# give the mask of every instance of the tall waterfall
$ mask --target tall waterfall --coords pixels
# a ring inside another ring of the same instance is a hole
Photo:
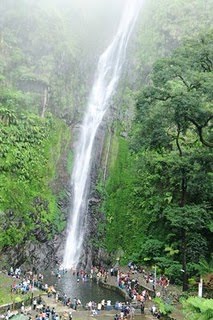
[[[122,67],[125,57],[128,41],[135,24],[141,5],[142,0],[127,0],[124,9],[118,29],[111,43],[99,59],[95,78],[89,99],[88,105],[82,125],[72,173],[71,184],[73,191],[72,200],[73,200],[67,232],[67,237],[64,254],[63,262],[63,266],[68,269],[76,267],[79,261],[85,232],[86,224],[87,198],[88,184],[91,166],[91,162],[94,140],[99,126],[109,105],[109,101],[115,90],[121,73]]]

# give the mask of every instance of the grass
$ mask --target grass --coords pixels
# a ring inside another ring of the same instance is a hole
[[[2,274],[0,274],[0,304],[4,304],[8,303],[13,302],[11,292],[11,286],[14,280],[15,279],[13,279]]]
[[[31,296],[31,293],[27,294],[19,294],[11,293],[11,285],[12,285],[14,281],[18,284],[20,280],[19,279],[15,279],[1,273],[0,276],[0,305],[8,304],[21,301],[26,300]]]

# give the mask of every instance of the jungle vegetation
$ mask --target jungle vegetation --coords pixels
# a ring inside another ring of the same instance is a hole
[[[174,281],[178,281],[183,275],[184,279],[184,289],[187,290],[187,279],[196,273],[196,267],[201,257],[210,260],[212,233],[212,136],[212,78],[213,58],[212,54],[213,42],[212,31],[186,42],[172,53],[170,57],[158,60],[154,65],[149,84],[143,87],[137,97],[137,110],[132,130],[128,139],[118,137],[117,156],[111,169],[109,178],[106,185],[106,200],[104,209],[107,213],[107,239],[106,244],[109,251],[116,251],[119,245],[125,254],[123,258],[132,260],[141,264],[156,265]]]
[[[137,29],[128,53],[128,61],[119,92],[114,99],[111,144],[106,179],[101,176],[97,189],[102,200],[100,209],[106,217],[106,223],[99,226],[96,238],[96,247],[101,247],[114,258],[119,251],[121,262],[126,263],[131,260],[138,264],[155,265],[175,283],[183,282],[183,289],[187,290],[189,277],[198,276],[201,257],[208,266],[211,260],[212,222],[212,126],[212,95],[213,41],[211,23],[212,2],[199,0],[187,1],[152,0],[145,2]],[[94,65],[100,52],[103,31],[106,44],[111,34],[102,27],[107,20],[99,19],[99,24],[92,23],[90,32],[94,34],[92,40],[88,39],[87,28],[93,17],[78,16],[75,7],[66,12],[54,6],[52,1],[7,0],[2,3],[0,17],[1,28],[0,41],[0,251],[29,240],[45,242],[64,229],[65,218],[58,204],[60,197],[64,195],[63,185],[56,185],[59,177],[59,165],[63,156],[69,163],[70,159],[70,128],[80,121],[94,71]],[[67,168],[66,176],[71,173]]]
[[[188,284],[193,277],[198,281],[200,260],[204,260],[208,264],[212,264],[212,199],[212,92],[213,42],[211,22],[208,12],[211,6],[211,2],[196,1],[192,3],[181,1],[161,1],[161,7],[151,1],[148,5],[152,10],[142,12],[146,16],[139,26],[136,55],[131,51],[137,71],[135,77],[130,69],[126,83],[129,87],[119,92],[122,105],[117,112],[117,118],[112,127],[111,157],[108,163],[109,177],[100,190],[104,205],[99,209],[107,214],[107,222],[105,226],[106,236],[103,246],[115,256],[120,255],[121,263],[131,261],[151,268],[156,265],[159,273],[166,273],[172,283],[182,284],[184,290],[188,290]],[[129,76],[133,82],[133,88],[129,83]],[[136,104],[136,113],[131,112]]]
[[[88,5],[81,12],[82,2],[74,1],[68,5],[67,1],[47,0],[43,1],[31,0],[10,1],[1,1],[0,20],[1,29],[0,34],[0,214],[1,218],[0,227],[0,252],[8,252],[9,247],[15,248],[27,242],[43,242],[53,239],[54,235],[64,230],[66,223],[66,210],[62,204],[67,201],[67,191],[72,163],[72,127],[78,123],[81,119],[93,74],[93,65],[96,61],[103,41],[107,41],[116,24],[119,7],[113,12],[114,21],[109,28],[104,27],[110,15],[102,15],[106,8],[102,5],[92,8]],[[95,13],[98,19],[93,20]]]

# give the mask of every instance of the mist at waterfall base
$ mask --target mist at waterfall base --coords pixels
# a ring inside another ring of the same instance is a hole
[[[126,0],[118,29],[111,43],[100,57],[95,75],[95,79],[92,88],[83,122],[81,126],[80,135],[77,145],[78,145],[76,152],[71,180],[72,194],[72,204],[70,212],[70,218],[67,230],[67,236],[63,260],[63,267],[67,269],[76,268],[82,253],[82,248],[87,222],[87,199],[89,187],[89,180],[94,141],[99,127],[108,108],[110,100],[115,92],[122,70],[123,64],[125,60],[126,51],[129,39],[134,28],[142,2],[142,0]]]

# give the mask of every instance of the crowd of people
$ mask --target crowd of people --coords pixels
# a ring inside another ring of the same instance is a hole
[[[141,314],[145,314],[145,307],[149,310],[152,315],[158,319],[161,319],[162,316],[160,312],[154,304],[152,304],[152,298],[161,296],[161,292],[164,292],[168,286],[169,282],[168,278],[163,275],[158,279],[153,273],[147,272],[143,269],[134,264],[131,261],[128,265],[129,270],[126,273],[113,270],[112,267],[110,271],[111,276],[116,276],[118,286],[122,289],[126,291],[133,304],[136,308],[140,308]],[[144,281],[147,286],[146,290],[139,282],[138,277],[139,272],[141,274]],[[116,314],[115,320],[120,319],[124,319],[127,313],[122,311],[120,315]],[[147,308],[147,305],[151,305],[151,308]]]
[[[90,311],[92,316],[100,314],[102,310],[110,310],[114,309],[116,312],[114,320],[121,320],[134,317],[135,308],[140,308],[141,314],[144,314],[147,305],[152,299],[150,293],[152,291],[152,296],[160,296],[160,292],[156,292],[156,286],[158,285],[164,288],[168,286],[169,282],[167,278],[163,276],[155,280],[153,274],[149,273],[147,274],[143,269],[138,267],[132,263],[128,263],[129,270],[125,273],[120,271],[119,266],[112,267],[109,270],[102,267],[92,267],[89,273],[83,270],[71,270],[72,274],[76,277],[77,281],[86,281],[95,278],[97,282],[101,281],[106,283],[110,277],[115,277],[118,286],[125,291],[129,298],[130,303],[119,302],[117,301],[113,307],[110,300],[103,300],[98,303],[90,301],[83,307]],[[72,320],[72,311],[78,309],[78,306],[82,306],[81,300],[76,297],[72,299],[65,294],[57,291],[53,286],[49,286],[44,281],[44,277],[42,273],[35,274],[31,271],[22,273],[21,267],[14,270],[12,266],[7,274],[14,278],[14,281],[11,287],[11,292],[24,294],[30,292],[32,292],[35,287],[46,292],[48,297],[52,297],[56,303],[60,302],[67,307],[66,320]],[[51,308],[43,303],[41,296],[38,296],[32,300],[32,310],[37,313],[34,318],[36,320],[59,320],[59,315],[54,308]],[[142,273],[146,283],[154,284],[151,289],[142,289],[137,276],[138,273]],[[60,267],[59,267],[54,274],[59,280],[68,271]],[[162,318],[154,303],[150,309],[151,314],[158,319]],[[21,308],[21,312],[26,313],[24,303]]]

